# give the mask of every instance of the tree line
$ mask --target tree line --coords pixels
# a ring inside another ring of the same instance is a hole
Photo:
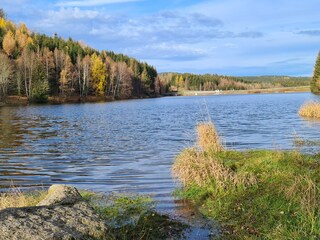
[[[159,78],[161,83],[166,86],[168,91],[171,90],[177,91],[181,90],[202,91],[227,90],[241,90],[260,89],[282,87],[289,87],[306,86],[310,84],[310,78],[304,77],[273,76],[244,77],[238,77],[228,76],[213,74],[205,74],[179,73],[160,73]],[[319,77],[320,75],[320,68],[319,70]]]
[[[150,96],[157,96],[165,87],[160,84],[156,69],[148,64],[122,54],[117,54],[111,51],[98,51],[90,47],[85,44],[70,38],[66,40],[60,37],[56,34],[52,37],[42,34],[31,32],[24,23],[16,25],[13,21],[8,20],[3,10],[0,8],[0,101],[5,101],[7,95],[14,95],[25,96],[31,101],[42,102],[47,101],[49,95],[66,98],[74,96],[82,97],[91,96],[108,97],[116,99]]]
[[[242,80],[235,77],[216,75],[218,74],[203,74],[203,75],[188,73],[159,73],[160,82],[166,85],[168,90],[186,90],[201,91],[224,90],[241,90],[246,89],[246,82]]]

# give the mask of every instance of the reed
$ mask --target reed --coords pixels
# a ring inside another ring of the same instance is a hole
[[[207,186],[210,184],[215,186],[216,189],[224,189],[231,187],[248,186],[256,183],[256,179],[250,174],[244,173],[238,174],[228,167],[219,159],[218,155],[225,150],[222,144],[219,136],[212,122],[206,122],[198,125],[196,129],[197,131],[197,144],[200,148],[201,152],[194,148],[186,149],[177,157],[172,169],[174,177],[180,180],[184,186],[188,187],[195,184],[202,187]]]
[[[174,176],[182,182],[184,186],[189,186],[193,184],[196,184],[200,186],[205,186],[213,181],[214,181],[216,186],[220,188],[224,188],[233,179],[233,175],[231,171],[220,163],[214,158],[206,158],[202,153],[198,152],[194,149],[187,149],[178,156],[176,161],[172,168]]]
[[[320,119],[320,102],[310,101],[312,102],[307,102],[303,105],[301,107],[299,110],[299,115],[305,117],[312,118],[316,118]]]
[[[206,123],[202,123],[198,124],[196,129],[197,131],[197,143],[200,148],[204,151],[206,151],[219,152],[224,150],[221,139],[213,123],[214,122],[204,122]]]

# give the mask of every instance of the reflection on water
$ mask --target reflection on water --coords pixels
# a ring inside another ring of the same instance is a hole
[[[92,190],[105,192],[116,191],[128,191],[151,194],[159,201],[160,208],[169,212],[178,206],[172,201],[171,193],[177,185],[172,180],[170,168],[176,154],[182,149],[193,144],[194,138],[194,129],[197,122],[208,118],[208,111],[229,148],[241,149],[256,148],[272,148],[291,149],[294,132],[304,139],[315,141],[320,137],[320,121],[305,121],[296,114],[303,101],[317,98],[308,93],[291,94],[244,95],[193,97],[183,97],[122,101],[110,103],[73,105],[10,107],[0,107],[0,188],[6,188],[12,184],[26,188],[48,185],[61,182]]]

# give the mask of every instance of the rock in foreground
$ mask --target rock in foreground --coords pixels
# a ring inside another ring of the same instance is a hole
[[[64,204],[58,206],[55,200],[55,205],[18,208],[11,208],[0,211],[0,240],[48,240],[56,240],[60,239],[64,240],[97,239],[105,239],[107,234],[107,227],[105,223],[94,211],[87,203],[79,200],[72,204],[67,204],[61,197],[58,201]],[[61,186],[59,187],[54,187],[58,192],[50,194],[60,196],[62,195],[58,193],[65,188]],[[70,195],[65,194],[65,197],[70,199]],[[50,197],[51,200],[54,199]]]
[[[76,188],[71,186],[64,185],[58,184],[54,184],[56,185],[52,185],[48,190],[48,193],[46,197],[39,203],[38,202],[37,206],[60,205],[65,205],[74,204],[82,200],[82,198],[80,194]]]

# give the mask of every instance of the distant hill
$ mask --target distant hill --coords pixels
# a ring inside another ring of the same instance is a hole
[[[246,77],[239,77],[245,81],[250,82],[259,83],[279,85],[283,87],[291,87],[302,86],[306,86],[310,85],[311,77],[299,77],[281,76],[250,76]]]
[[[182,73],[178,73],[170,72],[168,73],[162,73],[158,74],[160,81],[164,84],[166,84],[168,89],[175,90],[185,90],[202,91],[225,90],[239,90],[260,89],[282,87],[288,87],[309,86],[311,78],[307,77],[299,77],[277,76],[266,76],[244,77],[228,76],[213,74],[202,74]]]

